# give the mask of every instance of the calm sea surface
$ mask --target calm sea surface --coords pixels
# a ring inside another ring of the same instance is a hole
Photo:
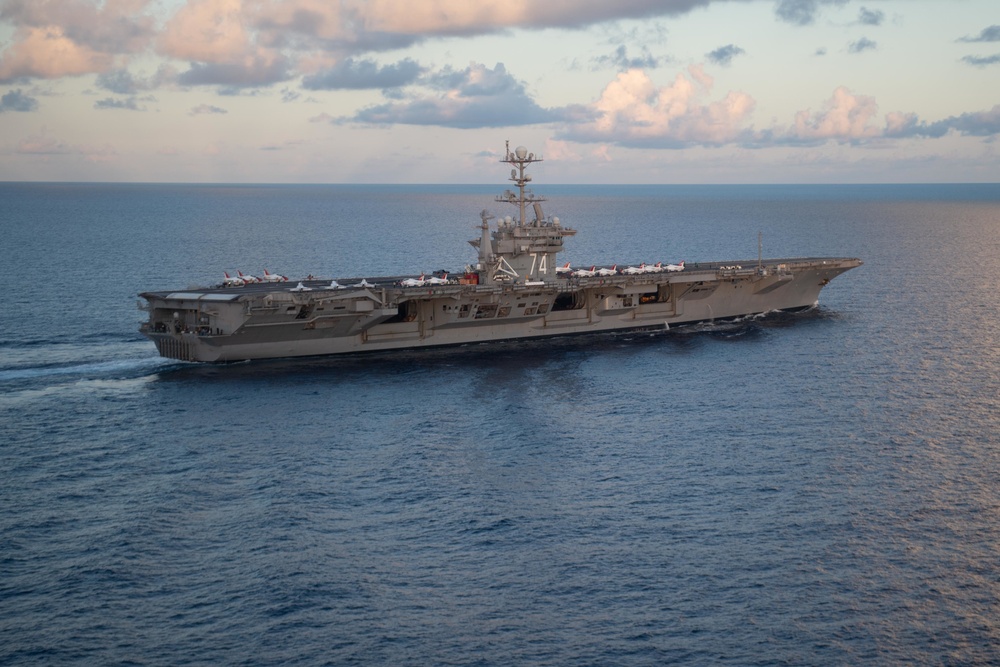
[[[825,287],[819,308],[803,314],[679,330],[341,359],[202,366],[161,359],[138,332],[137,292],[218,283],[224,269],[344,278],[461,268],[473,259],[480,209],[510,214],[492,199],[503,187],[0,184],[0,267],[7,278],[0,321],[0,664],[23,665],[519,665],[702,665],[995,664],[1000,662],[1000,185],[725,187],[537,187],[547,211],[578,230],[561,258],[579,265],[665,261],[754,260],[760,230],[766,256],[858,256],[866,263]]]

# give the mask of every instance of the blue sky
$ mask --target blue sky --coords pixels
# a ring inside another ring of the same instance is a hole
[[[1000,167],[1000,4],[995,0],[578,0],[102,0],[0,0],[0,180],[202,182],[332,182],[488,183],[496,181],[505,139],[545,156],[544,181],[567,183],[720,183],[997,182]]]

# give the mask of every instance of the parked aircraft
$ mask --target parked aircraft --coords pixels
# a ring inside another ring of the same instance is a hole
[[[305,286],[302,282],[298,282],[297,286],[293,288],[290,288],[290,291],[297,292],[312,291],[312,288]]]
[[[584,269],[580,269],[572,272],[572,276],[583,277],[594,277],[596,274],[596,267],[592,266],[590,270]]]
[[[610,268],[604,268],[596,270],[596,275],[603,276],[613,276],[618,274],[617,265],[615,265]]]
[[[433,276],[424,280],[424,283],[428,285],[441,285],[448,284],[448,273],[444,273],[439,277],[435,277]]]
[[[283,275],[269,273],[265,267],[264,272],[264,276],[260,280],[263,282],[285,282],[289,279]]]
[[[244,279],[239,277],[230,277],[228,272],[224,272],[224,276],[223,287],[237,287],[245,285],[246,283]]]
[[[426,281],[423,273],[419,278],[411,278],[405,279],[400,281],[400,286],[405,287],[420,287],[425,285],[427,281]]]
[[[678,264],[668,264],[665,268],[666,271],[671,272],[676,272],[683,271],[685,267],[684,266],[684,261],[682,261]]]

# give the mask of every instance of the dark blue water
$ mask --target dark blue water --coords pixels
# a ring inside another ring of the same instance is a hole
[[[706,664],[986,664],[1000,660],[1000,186],[537,187],[549,212],[579,230],[564,255],[575,264],[754,259],[762,230],[766,256],[856,255],[866,262],[824,288],[819,308],[803,314],[673,331],[331,360],[200,366],[161,360],[138,333],[137,292],[219,282],[223,269],[348,277],[460,268],[473,259],[478,215],[501,187],[0,185],[0,264],[7,278],[0,317],[0,664],[192,664],[593,665]]]

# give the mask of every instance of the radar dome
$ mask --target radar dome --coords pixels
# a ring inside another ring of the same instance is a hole
[[[527,155],[527,151],[526,147],[522,146],[518,146],[515,150],[515,154],[518,159],[525,159],[526,155]]]

